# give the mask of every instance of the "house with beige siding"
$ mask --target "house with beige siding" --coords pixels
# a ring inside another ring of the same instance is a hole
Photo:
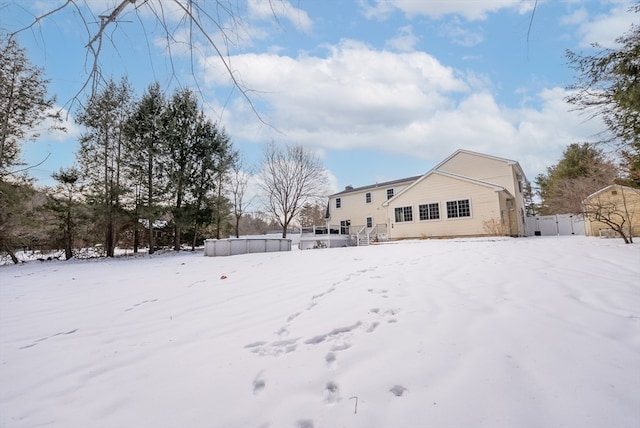
[[[522,169],[517,161],[459,149],[425,174],[418,176],[355,188],[349,186],[344,190],[329,197],[327,212],[328,229],[342,235],[351,235],[355,240],[354,244],[367,243],[375,240],[440,237],[485,236],[493,235],[526,236],[524,190],[528,182]]]
[[[610,185],[590,195],[582,202],[586,221],[585,228],[587,236],[618,236],[617,232],[613,229],[620,228],[624,231],[627,236],[640,236],[640,189],[619,185]]]

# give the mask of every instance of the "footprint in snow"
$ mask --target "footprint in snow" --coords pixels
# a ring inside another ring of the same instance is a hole
[[[390,390],[396,397],[400,397],[401,396],[408,390],[402,386],[398,385],[394,385]]]
[[[340,400],[339,393],[339,388],[337,384],[333,382],[329,382],[326,384],[325,391],[325,402],[328,404],[333,404]]]
[[[337,358],[335,353],[334,352],[330,352],[325,356],[325,360],[328,368],[332,369],[336,369],[337,367]]]
[[[256,377],[253,382],[253,391],[254,395],[258,395],[259,393],[263,391],[266,385],[266,381],[263,376],[262,372],[260,372]]]
[[[366,332],[368,333],[372,333],[371,332],[375,331],[379,324],[379,322],[374,322],[367,328]]]
[[[69,335],[74,333],[78,331],[78,329],[74,329],[67,331],[63,332],[59,332],[47,337],[44,337],[36,340],[32,343],[31,344],[20,347],[17,349],[25,349],[30,348],[35,346],[40,342],[50,339],[57,336],[65,335]]]
[[[281,340],[268,343],[264,341],[259,341],[248,344],[243,347],[250,350],[251,353],[262,356],[277,356],[295,351],[297,347],[297,342],[300,338],[292,338],[294,339]]]

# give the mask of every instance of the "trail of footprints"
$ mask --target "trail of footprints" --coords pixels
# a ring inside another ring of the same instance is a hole
[[[30,344],[19,347],[18,349],[25,349],[30,348],[35,346],[39,343],[52,338],[59,336],[72,334],[78,331],[77,327],[76,329],[56,333],[36,340]]]
[[[372,321],[366,322],[358,321],[350,325],[335,328],[323,334],[307,338],[296,337],[277,340],[269,342],[265,341],[258,341],[244,345],[250,352],[259,356],[278,356],[295,351],[300,345],[315,346],[322,344],[330,343],[329,350],[325,356],[325,366],[332,371],[338,368],[338,352],[344,351],[352,347],[351,340],[358,332],[372,333],[380,326],[381,322],[394,323],[398,322],[396,315],[400,314],[400,309],[383,309],[376,307],[368,310],[368,315],[376,318]],[[328,380],[323,391],[323,402],[327,405],[333,405],[341,400],[339,384]],[[344,281],[334,283],[325,292],[311,296],[311,301],[304,310],[309,311],[315,307],[320,299],[336,290],[337,285],[358,275],[374,270],[375,269],[365,269],[348,276]],[[253,394],[258,395],[265,389],[267,384],[263,372],[259,372],[253,382]],[[302,311],[291,314],[286,320],[286,324],[275,333],[281,338],[287,337],[289,324],[303,313]],[[390,393],[397,397],[402,397],[408,389],[400,385],[395,385],[388,389]],[[297,422],[296,428],[314,428],[314,421],[306,419],[302,419]],[[388,290],[384,289],[379,290],[371,288],[366,291],[382,298],[388,298]]]

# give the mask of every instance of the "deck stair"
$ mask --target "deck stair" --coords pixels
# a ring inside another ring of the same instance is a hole
[[[357,244],[359,246],[365,246],[370,245],[371,241],[371,237],[366,234],[362,235],[358,235],[358,239]]]
[[[373,229],[365,227],[364,225],[357,233],[356,238],[356,245],[361,246],[366,246],[370,245],[372,241],[371,234],[371,233]]]

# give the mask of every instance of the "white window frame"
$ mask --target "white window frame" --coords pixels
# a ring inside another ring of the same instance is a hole
[[[365,195],[365,203],[367,204],[371,204],[372,202],[372,192],[366,192]]]
[[[387,200],[388,200],[394,197],[394,193],[395,193],[393,188],[388,188],[386,191],[387,196]]]
[[[372,228],[373,226],[373,217],[366,217],[365,223],[367,228]]]
[[[413,208],[410,204],[409,206],[405,206],[397,207],[394,208],[394,219],[396,223],[409,223],[414,221],[413,218]],[[411,219],[407,220],[406,217],[406,212],[408,209],[410,216],[411,214]],[[401,218],[399,219],[398,213],[401,213]],[[397,210],[402,210],[400,211]]]
[[[471,208],[472,206],[472,202],[471,198],[460,198],[453,200],[448,200],[445,202],[446,212],[446,216],[447,220],[462,219],[468,219],[473,217],[473,213]],[[468,203],[468,209],[469,215],[465,216],[459,216],[460,212],[459,203],[465,201]],[[456,211],[457,215],[452,217],[449,216],[449,204],[454,202],[456,203]]]
[[[419,221],[425,222],[426,221],[440,221],[442,218],[442,211],[440,208],[440,203],[438,202],[430,202],[428,203],[419,204],[418,207],[418,217]],[[438,217],[436,218],[431,218],[431,213],[430,206],[433,206],[431,205],[436,205],[438,210]],[[423,219],[421,217],[421,211],[420,209],[424,206],[425,206],[427,210],[427,217],[429,218]]]
[[[337,197],[335,201],[335,205],[336,209],[340,209],[342,204],[340,203],[342,202],[340,197]]]

